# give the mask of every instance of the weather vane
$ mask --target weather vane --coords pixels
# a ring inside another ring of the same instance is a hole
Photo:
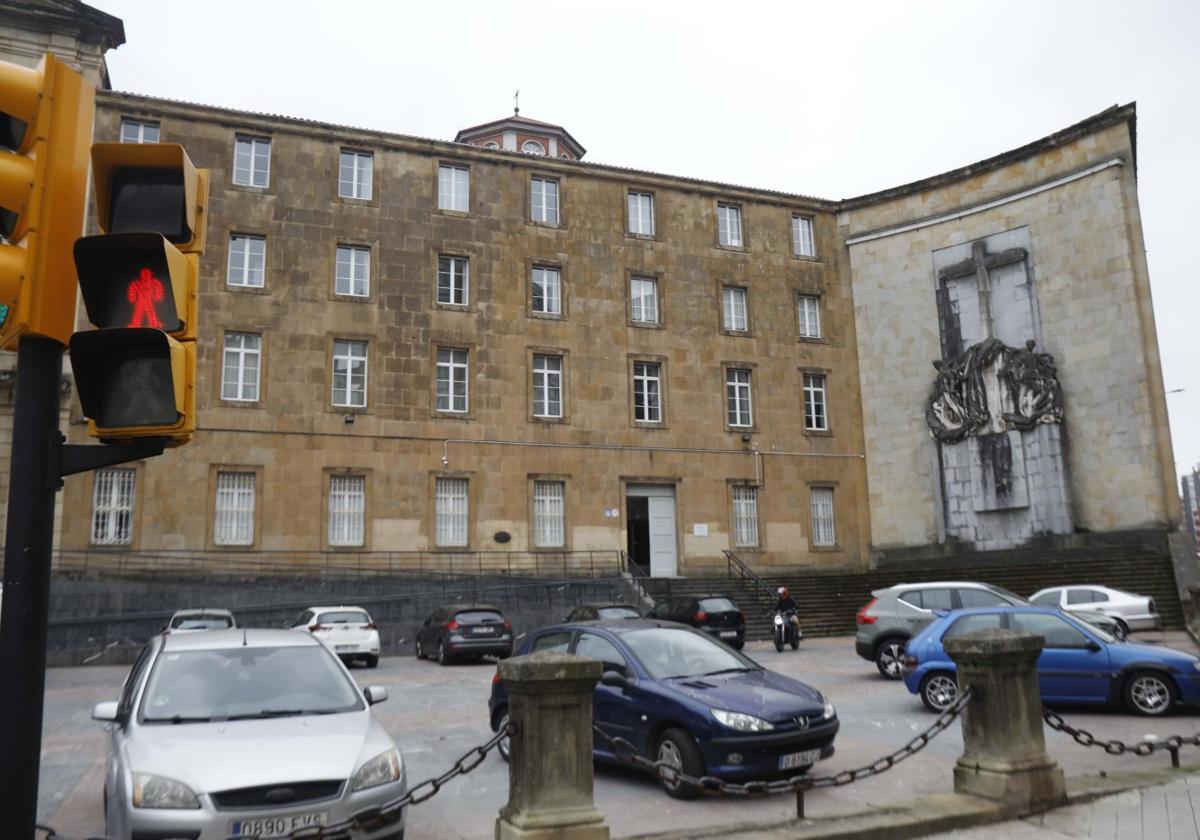
[[[514,115],[519,115],[519,97],[520,91],[518,87],[514,94]]]

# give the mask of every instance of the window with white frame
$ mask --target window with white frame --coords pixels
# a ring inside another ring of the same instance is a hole
[[[372,199],[373,165],[373,155],[369,153],[342,150],[340,155],[339,178],[339,196],[345,198],[368,200]]]
[[[239,234],[231,234],[229,244],[229,254],[227,280],[229,286],[252,288],[260,288],[264,287],[265,269],[265,237]]]
[[[455,478],[438,478],[436,482],[435,497],[435,542],[438,547],[464,547],[468,545],[468,480]]]
[[[224,338],[222,374],[222,399],[231,401],[250,402],[258,402],[259,396],[261,349],[261,336],[255,334],[235,332],[226,332]]]
[[[804,338],[821,338],[820,297],[812,295],[798,295],[798,302],[799,324],[800,336]]]
[[[158,122],[150,122],[127,119],[121,119],[120,143],[159,143],[160,129]]]
[[[659,320],[657,292],[657,279],[652,277],[634,276],[630,278],[631,306],[631,320],[635,322],[657,324]]]
[[[467,212],[469,208],[469,168],[447,164],[440,164],[439,169],[438,196],[438,209],[462,212]]]
[[[734,546],[745,547],[758,546],[759,542],[757,506],[757,488],[753,486],[741,485],[733,485],[732,492],[734,535]]]
[[[836,545],[836,538],[834,504],[834,489],[829,487],[814,487],[810,489],[812,540],[812,545],[818,547],[832,547]]]
[[[804,216],[794,215],[792,219],[793,245],[795,256],[810,257],[815,256],[812,219]]]
[[[543,314],[562,315],[562,295],[561,272],[559,268],[548,266],[534,266],[532,270],[531,293],[531,307],[533,312]]]
[[[94,472],[91,545],[128,545],[132,543],[132,523],[135,494],[135,469],[101,469]]]
[[[267,187],[269,183],[271,143],[269,139],[240,136],[236,137],[233,184],[257,187]]]
[[[533,518],[534,546],[544,548],[559,548],[565,546],[565,484],[560,481],[534,481]]]
[[[365,498],[365,475],[332,475],[330,479],[328,503],[328,543],[332,546],[362,546],[364,542]]]
[[[743,243],[741,215],[741,208],[735,205],[718,204],[717,208],[718,222],[718,241],[722,246],[733,247],[742,247]]]
[[[335,293],[339,295],[362,297],[369,297],[370,277],[370,248],[360,246],[338,245],[336,253],[335,286]]]
[[[437,355],[436,405],[438,411],[464,413],[468,410],[468,351],[464,349],[438,348]]]
[[[722,291],[723,328],[728,331],[744,332],[748,330],[747,311],[747,293],[745,288],[725,286]]]
[[[533,357],[532,381],[533,387],[533,416],[543,418],[562,418],[562,372],[563,360],[561,356],[536,354]]]
[[[366,341],[342,340],[335,340],[333,356],[333,380],[332,403],[335,407],[363,408],[367,403],[368,345]]]
[[[726,373],[727,409],[727,424],[732,427],[752,427],[751,389],[751,371],[747,369],[728,368]]]
[[[557,180],[533,177],[531,181],[531,217],[534,222],[557,225],[559,221],[559,185]]]
[[[628,194],[628,210],[629,232],[633,234],[651,236],[655,234],[654,211],[654,196],[650,193],[631,191]]]
[[[438,256],[437,303],[446,305],[465,306],[469,303],[469,266],[468,259],[464,257]]]
[[[828,431],[828,421],[826,407],[826,377],[822,374],[812,374],[804,373],[803,378],[805,429],[813,431]]]
[[[654,362],[635,361],[633,367],[634,418],[636,422],[657,423],[662,422],[661,403],[661,365]]]
[[[254,544],[255,528],[256,475],[252,472],[218,472],[215,504],[214,543],[218,545],[237,546],[249,546]]]
[[[545,148],[540,142],[533,140],[527,140],[522,144],[521,151],[526,154],[545,155]]]

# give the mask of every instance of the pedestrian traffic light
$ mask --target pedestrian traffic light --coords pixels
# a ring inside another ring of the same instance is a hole
[[[97,329],[76,333],[69,342],[78,395],[92,435],[110,444],[148,437],[162,438],[168,447],[186,443],[194,432],[198,277],[199,257],[205,242],[208,171],[195,169],[182,146],[169,144],[95,144],[91,152],[100,235],[81,238],[75,243],[74,252],[80,287],[88,318]]]
[[[21,335],[43,336],[66,344],[74,327],[76,297],[71,246],[82,230],[86,202],[88,157],[94,111],[94,87],[69,67],[47,53],[36,69],[0,61],[0,348],[14,351]]]

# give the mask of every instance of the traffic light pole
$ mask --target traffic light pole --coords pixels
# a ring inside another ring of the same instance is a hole
[[[26,336],[20,339],[14,405],[12,453],[6,531],[3,601],[0,611],[0,837],[24,840],[35,836],[43,713],[55,495],[60,479],[51,450],[58,445],[63,344],[50,339]]]

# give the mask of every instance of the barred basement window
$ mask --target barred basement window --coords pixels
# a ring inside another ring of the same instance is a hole
[[[438,201],[438,209],[462,212],[467,212],[469,208],[469,170],[465,167],[442,164],[439,168]]]
[[[132,541],[132,520],[135,490],[135,471],[131,469],[103,469],[96,471],[94,478],[93,505],[91,540],[92,545],[129,545]]]
[[[250,546],[254,543],[255,522],[256,474],[251,472],[218,472],[215,506],[214,543],[218,545],[239,546]]]
[[[468,480],[439,478],[436,482],[435,517],[435,542],[437,546],[452,547],[464,547],[468,545]]]
[[[264,284],[265,246],[265,237],[235,234],[230,237],[227,284],[231,286],[254,288],[262,288]]]
[[[339,178],[339,197],[368,200],[372,198],[373,165],[373,154],[342,150],[340,157]]]
[[[358,476],[335,475],[330,477],[328,509],[329,508],[328,541],[331,546],[362,546],[364,541],[365,493],[365,476]]]
[[[800,336],[804,338],[821,338],[820,310],[820,297],[808,295],[800,295],[798,299],[798,305],[800,332]]]
[[[561,547],[565,545],[564,532],[565,509],[564,505],[565,487],[563,482],[555,481],[534,481],[533,520],[534,544],[538,547]]]
[[[834,488],[825,488],[813,487],[810,492],[812,536],[812,545],[818,547],[832,547],[836,545],[835,519],[834,508]]]
[[[734,540],[735,546],[744,547],[751,547],[759,545],[757,509],[757,487],[739,485],[732,487],[733,510],[734,522]]]

